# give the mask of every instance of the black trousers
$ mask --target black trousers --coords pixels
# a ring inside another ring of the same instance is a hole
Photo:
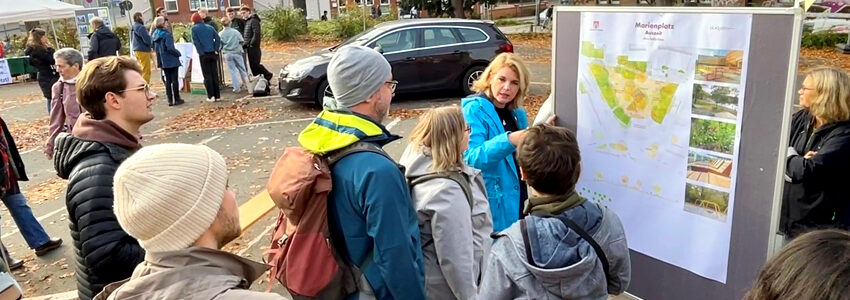
[[[204,84],[206,91],[208,97],[221,98],[220,93],[219,82],[218,65],[218,59],[216,54],[212,53],[206,53],[200,55],[201,64],[202,72],[204,79]]]
[[[261,74],[269,81],[272,77],[272,73],[270,72],[260,63],[262,54],[260,47],[247,47],[247,52],[248,60],[251,71],[254,76]]]
[[[163,80],[165,85],[167,98],[169,104],[173,104],[180,101],[180,97],[179,80],[178,73],[179,67],[173,67],[171,68],[162,68],[164,75]]]

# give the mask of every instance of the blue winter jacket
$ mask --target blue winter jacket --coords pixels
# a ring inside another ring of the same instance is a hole
[[[175,47],[175,45],[172,33],[163,29],[157,28],[153,34],[153,42],[156,53],[157,62],[157,66],[161,68],[172,68],[181,66],[180,58],[181,54]]]
[[[464,153],[464,161],[470,166],[481,170],[484,176],[489,201],[493,219],[493,226],[495,231],[500,231],[506,228],[519,219],[520,209],[520,180],[517,174],[517,168],[512,155],[516,149],[510,142],[493,104],[486,96],[478,94],[469,96],[461,100],[462,108],[465,119],[471,129],[468,148]],[[512,111],[520,129],[525,129],[528,125],[526,111],[522,108],[518,108]]]
[[[406,180],[398,165],[392,160],[374,152],[359,152],[344,157],[331,167],[332,181],[332,190],[328,198],[328,217],[330,229],[334,237],[341,237],[344,242],[344,255],[363,271],[366,282],[360,281],[360,286],[370,287],[376,299],[397,299],[414,300],[425,299],[424,280],[424,266],[419,239],[418,218],[413,206]],[[323,155],[360,141],[373,143],[381,147],[401,137],[390,134],[384,127],[365,116],[348,111],[332,111],[324,110],[297,138],[301,146],[314,153]],[[363,289],[344,298],[351,299],[370,298],[370,291]]]
[[[135,51],[150,52],[152,49],[152,44],[151,37],[148,32],[143,23],[139,22],[135,22],[132,28],[133,40],[132,50]]]
[[[196,22],[191,29],[192,40],[195,47],[199,54],[204,54],[217,51],[221,48],[221,41],[219,36],[213,27],[202,22]]]

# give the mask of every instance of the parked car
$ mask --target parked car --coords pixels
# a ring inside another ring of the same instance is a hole
[[[478,78],[489,63],[498,54],[504,52],[513,52],[513,45],[503,33],[490,21],[455,19],[409,19],[382,23],[336,46],[318,51],[307,57],[298,60],[281,69],[279,79],[279,93],[290,101],[313,103],[320,106],[325,95],[332,95],[327,80],[327,67],[334,50],[342,46],[352,44],[361,45],[373,48],[382,53],[391,65],[394,80],[399,81],[396,93],[404,94],[453,89],[460,89],[466,94],[472,93],[471,84]]]

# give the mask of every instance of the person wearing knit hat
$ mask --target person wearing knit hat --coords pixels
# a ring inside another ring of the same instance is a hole
[[[340,240],[336,242],[347,246],[339,254],[360,268],[364,275],[357,279],[363,293],[371,292],[379,299],[401,299],[412,300],[425,299],[425,277],[417,214],[413,207],[407,182],[397,163],[383,151],[382,146],[401,138],[392,134],[381,124],[387,117],[397,81],[393,81],[391,66],[378,51],[361,46],[344,46],[334,51],[328,67],[328,80],[335,97],[326,99],[324,110],[299,134],[298,143],[306,150],[317,155],[327,155],[349,150],[354,153],[338,156],[334,164],[330,165],[333,188],[328,196],[328,225]],[[353,294],[345,299],[357,298],[358,294]]]
[[[131,156],[116,170],[113,186],[115,198],[114,211],[120,226],[146,249],[145,262],[138,265],[129,280],[110,284],[94,299],[195,299],[200,300],[217,299],[286,299],[279,295],[247,290],[252,282],[269,269],[266,265],[243,258],[219,249],[241,234],[235,193],[229,188],[226,163],[220,154],[206,146],[183,144],[160,144],[143,148]]]

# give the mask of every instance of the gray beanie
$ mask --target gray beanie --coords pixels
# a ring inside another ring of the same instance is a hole
[[[354,106],[366,100],[380,88],[391,74],[391,67],[383,55],[372,49],[357,45],[349,45],[336,50],[329,63],[328,70],[328,82],[334,96],[333,100],[329,98],[324,99],[324,105],[326,109],[341,109]]]

